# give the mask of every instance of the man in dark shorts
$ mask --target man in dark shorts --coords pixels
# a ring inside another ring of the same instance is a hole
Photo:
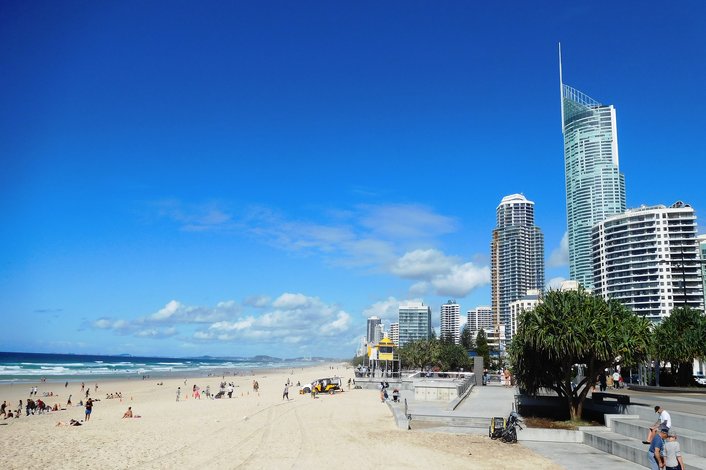
[[[90,420],[90,418],[92,411],[93,401],[90,397],[86,402],[85,407],[85,420],[86,422]]]

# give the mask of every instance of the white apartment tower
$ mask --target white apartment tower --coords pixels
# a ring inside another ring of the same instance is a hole
[[[460,344],[460,305],[454,300],[450,300],[441,306],[440,315],[440,338],[443,339],[449,338],[456,344]]]
[[[528,311],[534,309],[540,302],[540,291],[536,289],[527,290],[527,294],[521,298],[509,304],[510,314],[510,331],[512,336],[516,335],[519,324],[519,319],[522,312]]]
[[[513,336],[509,330],[510,316],[509,304],[521,298],[531,289],[544,289],[544,241],[542,232],[534,223],[534,203],[528,200],[521,194],[513,194],[503,198],[496,211],[496,227],[492,234],[491,251],[491,292],[495,326],[502,324],[506,325],[505,335],[509,341]]]
[[[594,291],[606,299],[613,298],[624,304],[634,312],[653,321],[658,321],[669,314],[674,307],[686,306],[704,311],[704,293],[695,212],[689,205],[678,202],[668,208],[662,205],[627,210],[624,214],[614,215],[595,225],[592,230]]]
[[[398,320],[399,326],[399,346],[401,347],[412,341],[426,340],[431,338],[431,308],[425,305],[421,302],[410,301],[399,305],[399,316]]]
[[[395,322],[390,324],[390,338],[395,345],[398,346],[399,344],[399,323]]]
[[[474,339],[477,335],[480,329],[488,329],[494,327],[493,311],[491,306],[479,306],[467,312],[467,325]]]

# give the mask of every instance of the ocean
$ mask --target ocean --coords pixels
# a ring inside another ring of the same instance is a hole
[[[93,380],[99,377],[106,378],[114,378],[141,377],[147,375],[151,377],[163,377],[185,375],[201,375],[230,373],[247,369],[253,369],[299,367],[313,363],[305,359],[282,360],[268,357],[244,358],[213,358],[209,357],[191,358],[145,357],[123,355],[117,356],[0,352],[0,383],[38,382],[43,379],[49,382],[57,382],[87,380]]]

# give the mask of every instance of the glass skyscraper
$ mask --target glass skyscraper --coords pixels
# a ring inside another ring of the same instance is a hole
[[[622,213],[626,210],[625,182],[624,176],[619,170],[618,145],[615,108],[611,105],[604,105],[575,89],[563,83],[561,67],[561,50],[559,49],[562,124],[564,146],[570,279],[578,281],[584,288],[593,289],[593,275],[591,233],[593,226],[611,215]]]

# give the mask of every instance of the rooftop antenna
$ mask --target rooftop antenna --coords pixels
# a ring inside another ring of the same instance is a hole
[[[562,134],[564,131],[564,118],[563,95],[563,87],[562,64],[561,43],[559,41],[558,45],[559,65],[560,92],[561,117],[562,121]]]

